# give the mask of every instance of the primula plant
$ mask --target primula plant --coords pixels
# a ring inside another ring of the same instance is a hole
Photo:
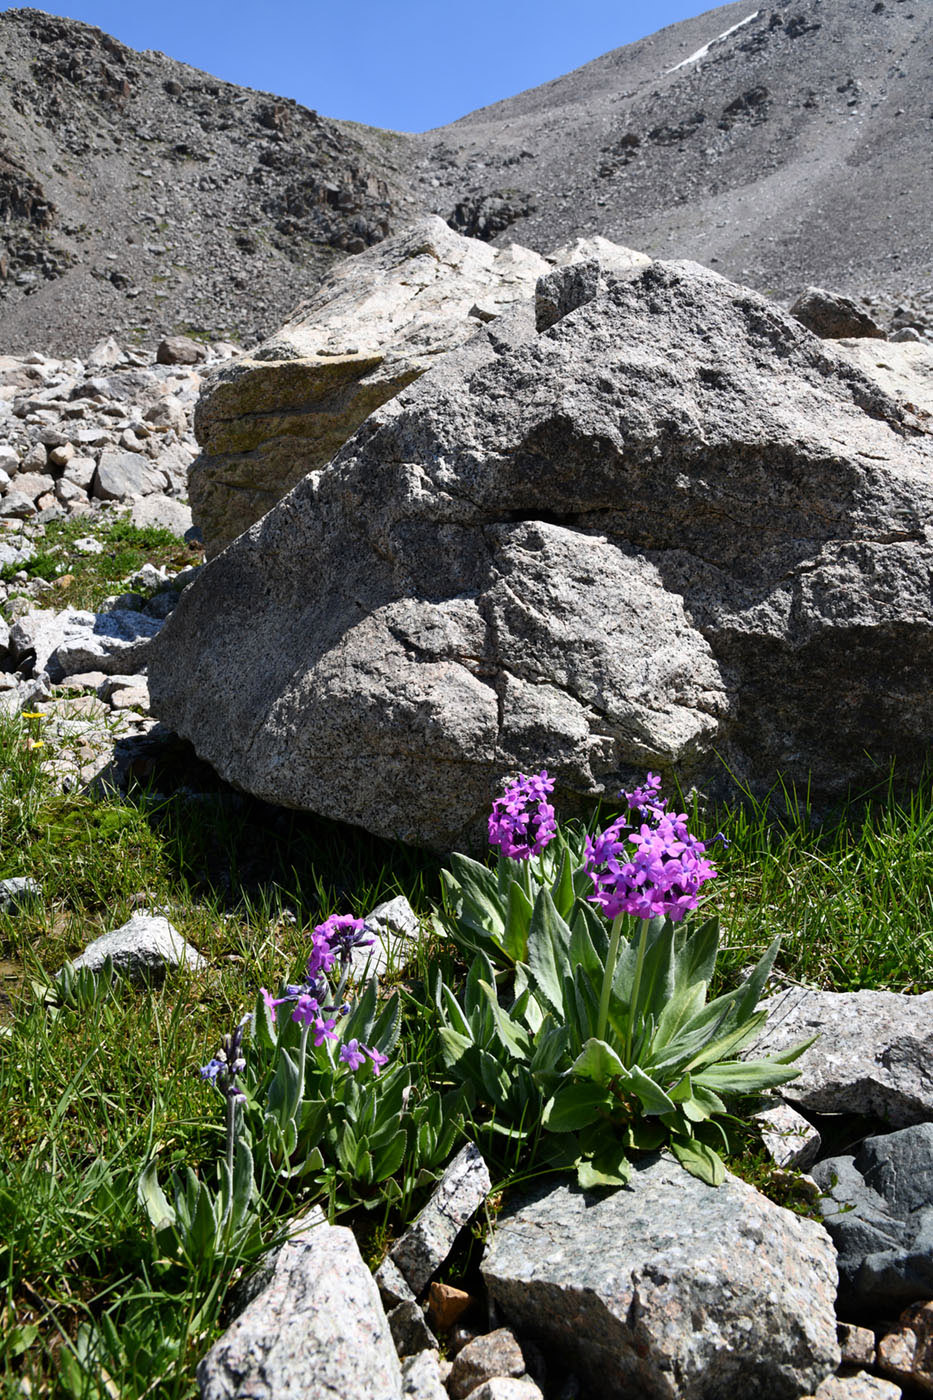
[[[521,775],[494,804],[488,832],[501,853],[495,870],[458,855],[445,882],[452,932],[475,959],[460,999],[439,980],[437,992],[446,1062],[489,1108],[492,1130],[520,1144],[541,1139],[546,1157],[555,1165],[575,1165],[582,1186],[623,1184],[629,1176],[633,1155],[667,1146],[687,1170],[714,1185],[722,1182],[725,1168],[716,1147],[729,1144],[720,1123],[730,1096],[756,1094],[796,1076],[789,1066],[806,1045],[769,1059],[741,1060],[737,1055],[757,1037],[767,1014],[755,1008],[779,946],[776,940],[741,987],[708,1003],[707,994],[720,945],[716,919],[685,925],[684,916],[698,908],[702,886],[716,875],[703,844],[689,833],[686,815],[668,812],[655,774],[625,798],[626,811],[598,835],[564,835],[558,830],[549,798],[554,783],[545,772],[531,778]],[[494,965],[513,970],[511,984],[499,989]]]
[[[377,982],[364,963],[356,980],[352,955],[374,943],[363,920],[334,915],[312,931],[310,951],[302,980],[281,987],[278,996],[261,987],[253,1012],[242,1020],[200,1074],[224,1097],[226,1108],[225,1156],[219,1167],[219,1189],[214,1193],[190,1170],[174,1179],[174,1206],[160,1188],[154,1160],[140,1176],[139,1193],[160,1238],[163,1254],[190,1262],[253,1251],[260,1199],[273,1207],[296,1195],[326,1198],[331,1213],[356,1204],[371,1207],[394,1202],[407,1203],[416,1189],[434,1179],[452,1151],[462,1127],[464,1091],[415,1093],[411,1067],[391,1060],[398,1036],[399,1007],[396,993],[380,1002]]]

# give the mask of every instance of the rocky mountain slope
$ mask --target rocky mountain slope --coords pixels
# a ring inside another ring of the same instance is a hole
[[[807,281],[897,301],[929,286],[933,251],[933,188],[929,178],[933,153],[933,7],[915,0],[801,0],[755,9],[754,0],[743,0],[669,27],[555,80],[419,138],[422,180],[437,181],[436,212],[455,210],[459,231],[519,241],[542,252],[571,236],[596,232],[658,257],[692,257],[773,296],[789,297]]]
[[[96,28],[28,8],[0,13],[0,337],[4,351],[15,353],[42,345],[61,353],[83,352],[105,334],[154,343],[160,332],[190,331],[213,337],[222,333],[247,344],[272,329],[332,261],[376,242],[416,209],[404,168],[408,142],[393,133],[326,119],[290,101],[230,85],[155,52],[136,53]]]
[[[929,178],[933,114],[927,82],[933,46],[933,9],[921,0],[799,0],[756,11],[740,0],[616,50],[568,75],[417,137],[327,119],[291,101],[237,87],[153,52],[135,53],[95,28],[25,8],[0,13],[0,338],[7,353],[46,346],[61,354],[82,352],[107,332],[153,345],[161,334],[186,330],[251,343],[273,330],[337,257],[364,249],[426,212],[442,214],[458,231],[499,244],[514,240],[543,252],[578,236],[600,234],[657,256],[694,258],[754,287],[785,299],[811,281],[872,299],[887,313],[899,303],[922,310],[933,261],[933,206]]]

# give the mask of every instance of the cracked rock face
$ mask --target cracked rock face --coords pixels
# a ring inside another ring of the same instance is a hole
[[[565,805],[617,790],[650,767],[716,788],[727,764],[745,782],[767,784],[776,769],[825,796],[876,770],[871,763],[896,751],[904,764],[922,760],[932,728],[933,453],[917,419],[835,351],[768,300],[691,263],[655,264],[623,274],[606,270],[564,298],[548,273],[548,304],[573,308],[538,331],[530,302],[504,314],[371,416],[323,470],[311,473],[269,513],[204,569],[150,649],[152,707],[229,780],[261,797],[359,824],[381,834],[441,848],[480,842],[490,799],[504,774],[547,766]]]
[[[324,466],[368,415],[429,369],[438,356],[469,340],[477,328],[533,294],[536,282],[554,264],[579,264],[589,257],[614,268],[648,264],[648,257],[602,238],[576,240],[547,257],[515,244],[500,248],[457,234],[438,216],[428,216],[405,231],[334,267],[273,337],[216,376],[198,405],[195,428],[203,450],[188,474],[192,511],[210,558],[262,516],[310,471]]]
[[[750,1394],[762,1400],[791,1400],[815,1388],[839,1363],[834,1310],[836,1272],[833,1248],[822,1227],[780,1208],[731,1175],[719,1189],[702,1183],[662,1156],[640,1164],[627,1187],[600,1197],[568,1186],[544,1186],[503,1213],[483,1261],[483,1274],[496,1309],[524,1337],[531,1337],[576,1366],[598,1395],[614,1400],[637,1395],[648,1400],[727,1400]]]

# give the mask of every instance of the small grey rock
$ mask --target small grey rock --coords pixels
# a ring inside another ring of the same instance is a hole
[[[388,1321],[396,1351],[400,1358],[407,1357],[426,1350],[436,1349],[437,1339],[427,1325],[423,1311],[416,1301],[401,1301],[387,1315]]]
[[[901,1400],[902,1392],[899,1386],[860,1370],[853,1376],[830,1376],[819,1385],[814,1395],[801,1397],[801,1400]]]
[[[133,500],[130,510],[131,522],[141,528],[154,526],[169,530],[180,538],[184,538],[192,523],[190,507],[173,497],[156,493]]]
[[[477,1337],[461,1349],[455,1357],[447,1385],[451,1400],[464,1400],[479,1386],[496,1377],[519,1377],[525,1373],[525,1363],[522,1351],[512,1332],[507,1328],[500,1328],[495,1331]]]
[[[372,975],[382,976],[389,970],[400,971],[405,967],[420,936],[419,922],[407,899],[400,895],[377,906],[365,919],[368,928],[375,941],[372,946],[359,948],[355,954],[355,960],[361,968],[367,964]]]
[[[763,1002],[769,1018],[759,1038],[746,1053],[750,1057],[772,1054],[817,1034],[818,1040],[794,1063],[799,1076],[781,1089],[782,1096],[803,1112],[828,1113],[851,1112],[874,1116],[896,1128],[933,1119],[933,991],[917,995],[868,990],[848,994],[794,987]]]
[[[29,877],[10,877],[0,881],[0,912],[7,913],[14,912],[35,900],[41,896],[41,888],[37,881]]]
[[[185,364],[195,364],[207,358],[207,350],[205,346],[185,336],[173,336],[164,338],[158,345],[156,357],[157,363],[166,365]]]
[[[404,1400],[448,1400],[437,1352],[433,1350],[426,1350],[408,1357],[401,1364]]]
[[[403,1302],[415,1302],[415,1296],[401,1272],[391,1258],[387,1257],[375,1271],[374,1276],[384,1306],[388,1311]]]
[[[537,280],[535,291],[535,325],[538,332],[545,331],[571,312],[594,299],[598,291],[600,279],[600,263],[593,260],[559,267]]]
[[[162,474],[148,465],[144,459],[134,452],[105,450],[102,454],[93,483],[93,495],[99,499],[106,501],[126,501],[163,491],[165,484]]]
[[[758,1400],[795,1400],[836,1370],[840,1358],[835,1319],[836,1267],[833,1246],[822,1227],[777,1206],[730,1174],[718,1189],[699,1181],[663,1155],[637,1163],[626,1188],[599,1196],[568,1185],[542,1185],[527,1198],[510,1204],[499,1218],[481,1268],[494,1304],[513,1326],[556,1353],[603,1400],[645,1394],[660,1400],[730,1400],[737,1395],[754,1394]]]
[[[9,489],[0,499],[0,518],[17,519],[28,519],[36,514],[36,508],[33,500],[21,491],[16,489]]]
[[[491,1180],[484,1159],[474,1144],[467,1143],[447,1167],[428,1204],[390,1252],[390,1256],[397,1265],[416,1294],[420,1294],[435,1271],[447,1257],[461,1228],[468,1222],[479,1208],[491,1188]]]
[[[851,299],[811,285],[790,306],[790,314],[820,338],[837,339],[849,337],[867,337],[884,338],[884,330]]]
[[[468,1400],[544,1400],[543,1393],[534,1380],[527,1375],[517,1377],[494,1377],[469,1393]]]
[[[844,1322],[837,1324],[837,1336],[840,1345],[843,1365],[873,1366],[875,1361],[875,1335],[871,1329]]]
[[[759,1127],[765,1149],[778,1167],[792,1167],[805,1172],[818,1158],[822,1140],[819,1133],[806,1119],[787,1104],[781,1104],[755,1115],[755,1121]]]
[[[202,955],[180,935],[165,917],[138,912],[125,924],[93,941],[74,962],[74,968],[87,967],[95,971],[101,968],[108,957],[112,959],[115,971],[136,980],[157,979],[163,977],[167,968],[184,965],[193,970],[203,969],[207,964]]]

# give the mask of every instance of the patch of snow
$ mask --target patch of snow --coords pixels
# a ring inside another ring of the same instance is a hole
[[[710,48],[756,18],[761,11],[757,10],[704,45],[691,55],[669,69],[665,71],[665,75],[677,71],[703,59],[708,53]]]

